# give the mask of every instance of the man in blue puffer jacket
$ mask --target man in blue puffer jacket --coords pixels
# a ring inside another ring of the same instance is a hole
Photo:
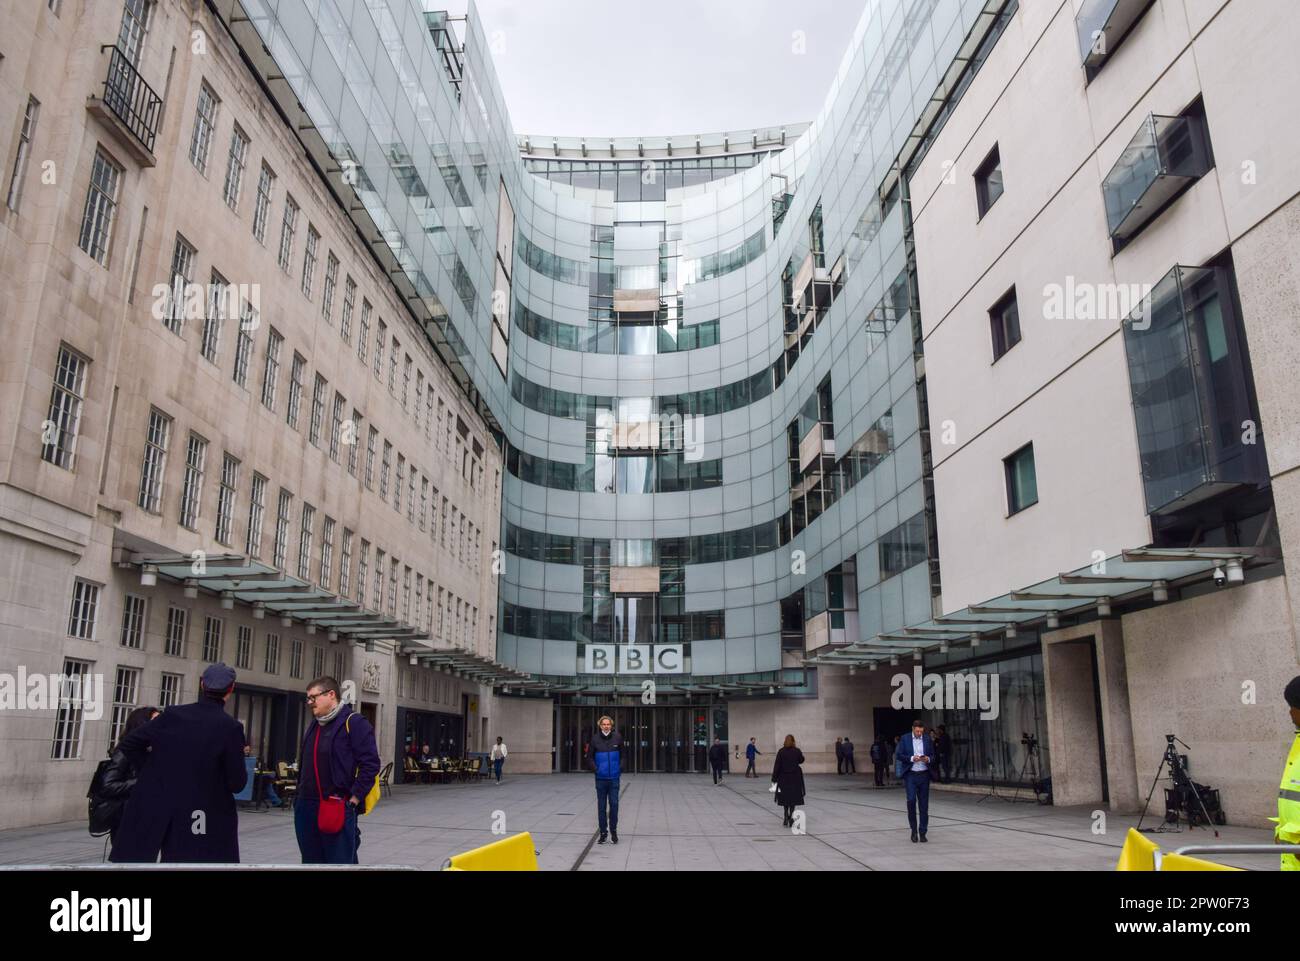
[[[619,791],[620,786],[622,737],[614,728],[613,721],[609,716],[602,716],[598,722],[598,730],[593,736],[590,746],[590,759],[594,769],[598,809],[599,843],[604,844],[611,837],[614,844],[618,843],[617,831]],[[606,809],[608,801],[608,833]]]

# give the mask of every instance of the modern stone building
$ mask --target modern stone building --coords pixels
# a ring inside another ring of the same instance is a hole
[[[595,717],[610,712],[626,737],[629,771],[701,771],[713,737],[770,751],[793,732],[815,772],[834,769],[834,740],[900,734],[916,711],[954,733],[959,782],[1028,778],[1022,734],[1036,735],[1058,801],[1134,805],[1172,732],[1192,743],[1195,778],[1221,788],[1230,817],[1264,817],[1284,714],[1270,706],[1297,663],[1294,593],[1282,569],[1297,510],[1286,505],[1297,391],[1286,378],[1294,335],[1294,169],[1276,119],[1290,115],[1292,25],[1279,2],[1246,17],[1247,0],[868,0],[822,111],[807,124],[704,135],[566,138],[514,132],[476,11],[455,22],[423,0],[130,0],[125,5],[43,0],[13,19],[0,65],[1,149],[20,187],[3,221],[3,275],[21,294],[0,309],[23,346],[9,355],[2,384],[16,418],[5,446],[3,656],[29,670],[118,672],[121,705],[147,702],[169,673],[191,694],[212,617],[234,662],[247,627],[250,686],[296,692],[291,672],[265,673],[267,634],[357,681],[361,705],[379,719],[384,757],[432,737],[472,750],[503,733],[516,771],[577,771]],[[26,796],[74,808],[111,728],[47,710],[8,718]],[[891,704],[890,676],[916,668],[999,677],[996,719],[953,707]],[[258,290],[258,306],[183,313],[166,296],[174,276]],[[291,733],[302,710],[259,706],[253,691],[240,717]],[[189,611],[188,659],[168,653],[172,607]],[[255,479],[263,484],[261,538],[248,542]],[[207,575],[186,574],[194,550],[207,551]]]

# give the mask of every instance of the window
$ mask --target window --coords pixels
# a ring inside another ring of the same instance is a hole
[[[375,557],[375,566],[373,586],[373,609],[377,612],[383,612],[383,584],[386,553],[381,549],[376,548]]]
[[[411,467],[408,479],[407,518],[409,523],[415,525],[416,478],[416,471],[413,464]]]
[[[390,617],[395,617],[397,612],[397,595],[398,571],[400,564],[399,558],[393,557],[390,563],[389,585],[388,592],[388,613]]]
[[[975,176],[979,217],[982,218],[1004,192],[1003,176],[997,144],[977,169]]]
[[[292,428],[297,430],[305,366],[305,359],[295,351],[292,361],[287,410],[286,415],[286,423]]]
[[[168,611],[164,653],[170,656],[184,657],[187,644],[188,622],[188,611],[184,609],[175,607],[169,607]]]
[[[51,759],[72,759],[81,757],[81,743],[84,730],[84,699],[89,673],[94,662],[67,658],[63,662],[56,724],[51,751]]]
[[[201,83],[189,155],[191,162],[202,175],[207,176],[210,148],[215,131],[217,108],[220,101],[206,82]]]
[[[370,326],[370,319],[373,308],[367,299],[363,297],[362,309],[357,347],[358,351],[358,358],[363,365],[367,363],[367,355]]]
[[[233,128],[228,157],[227,169],[223,189],[223,200],[232,211],[237,211],[246,166],[249,143],[248,137],[237,124]]]
[[[65,345],[60,345],[47,418],[43,431],[45,440],[42,450],[42,460],[72,471],[74,463],[75,444],[85,393],[85,379],[88,360]]]
[[[426,440],[432,441],[434,393],[431,384],[425,394],[425,428]]]
[[[91,178],[84,210],[78,246],[102,266],[107,266],[112,227],[116,209],[121,168],[111,161],[101,150],[97,150],[93,162]]]
[[[248,374],[253,346],[252,334],[257,328],[259,324],[259,319],[256,311],[248,302],[244,302],[237,337],[233,375],[234,382],[242,388],[246,388]]]
[[[229,283],[214,269],[211,276],[209,301],[201,338],[201,357],[216,365],[218,358],[221,328],[227,317],[227,301],[230,294]]]
[[[301,515],[299,554],[297,576],[304,581],[310,581],[310,568],[313,534],[315,508],[311,505],[304,502]]]
[[[421,475],[419,520],[418,527],[421,532],[426,530],[429,482],[427,477]]]
[[[291,507],[292,495],[282,488],[279,493],[273,555],[273,566],[282,570],[285,566],[287,549],[287,540],[289,521],[289,512]]]
[[[237,491],[239,466],[239,461],[228,453],[224,453],[218,497],[215,539],[218,543],[229,546],[231,542],[234,504]]]
[[[250,498],[250,506],[245,547],[245,553],[252,559],[260,558],[261,554],[260,550],[265,504],[265,495],[267,479],[259,474],[253,473]]]
[[[388,493],[390,464],[391,464],[392,445],[385,440],[383,447],[383,452],[381,465],[379,493],[382,500],[387,501]]]
[[[354,409],[352,413],[352,427],[348,444],[348,461],[347,468],[349,475],[355,478],[357,474],[359,439],[362,418],[360,412]]]
[[[388,386],[391,395],[396,396],[396,378],[398,366],[398,357],[400,349],[400,343],[396,337],[393,337],[391,346],[389,367]]]
[[[224,623],[220,618],[208,616],[205,619],[205,625],[203,635],[203,660],[212,663],[221,661],[222,638]]]
[[[153,0],[125,0],[124,9],[117,46],[122,53],[133,66],[139,66],[145,36],[149,23]]]
[[[314,279],[314,275],[317,259],[317,252],[320,236],[313,226],[309,224],[302,275],[301,291],[310,300]]]
[[[330,438],[329,451],[330,460],[339,463],[340,444],[344,430],[344,416],[345,400],[341,394],[336,391],[334,397],[332,430]]]
[[[167,329],[178,336],[182,335],[185,316],[186,295],[192,280],[196,250],[179,233],[176,238],[170,270],[168,297],[163,323]]]
[[[1003,460],[1006,481],[1008,505],[1008,515],[1013,515],[1038,502],[1033,446],[1031,442]]]
[[[272,326],[268,331],[268,341],[265,359],[262,392],[262,403],[268,410],[275,411],[280,352],[283,342],[283,338]]]
[[[365,469],[365,484],[368,489],[374,489],[374,469],[377,447],[378,431],[373,426],[369,429],[367,449],[367,455]]]
[[[252,628],[241,624],[237,630],[236,669],[252,670]]]
[[[324,651],[318,644],[313,647],[313,657],[312,668],[313,676],[321,676],[324,672],[324,664],[325,662]]]
[[[879,542],[879,555],[880,577],[882,581],[898,574],[924,561],[927,556],[927,545],[924,513],[914,516],[887,533]]]
[[[328,589],[332,578],[335,521],[327,515],[323,520],[319,578],[319,583],[322,588]]]
[[[345,343],[350,342],[352,317],[355,305],[356,287],[355,281],[348,275],[345,279],[345,291],[340,323],[340,335]]]
[[[278,258],[278,263],[281,269],[287,273],[291,267],[295,231],[299,207],[290,194],[286,194],[282,223],[282,228]]]
[[[378,323],[377,333],[375,346],[374,365],[373,369],[375,378],[382,382],[382,375],[384,363],[383,357],[387,334],[387,328],[385,323],[380,319]]]
[[[989,312],[991,327],[994,361],[999,359],[1014,346],[1019,343],[1021,338],[1016,293],[1013,287]]]
[[[207,445],[207,441],[197,435],[191,433],[188,440],[179,519],[181,525],[192,530],[196,528],[200,512],[202,488]]]
[[[412,359],[409,354],[404,356],[403,377],[403,384],[401,397],[402,407],[404,411],[409,410],[408,404],[412,367]]]
[[[165,672],[161,674],[158,707],[164,709],[181,703],[183,675]]]
[[[343,599],[349,595],[350,584],[352,545],[354,535],[351,530],[344,528],[342,535],[339,577],[338,596]]]
[[[327,382],[321,374],[317,373],[315,378],[312,401],[312,405],[308,439],[313,446],[319,446],[324,413],[324,400],[327,386]]]
[[[74,581],[74,588],[69,619],[68,636],[86,640],[94,640],[96,617],[100,586],[79,578]]]
[[[301,639],[296,638],[291,641],[290,676],[294,678],[302,678],[302,665],[303,643]]]
[[[146,615],[146,599],[135,595],[127,594],[124,599],[123,616],[120,644],[124,647],[137,650],[143,647],[143,633]]]
[[[161,512],[162,487],[171,423],[171,419],[157,410],[151,408],[148,425],[137,504],[141,508],[150,513],[157,514]]]
[[[424,377],[422,371],[416,371],[416,389],[414,406],[412,411],[416,428],[418,429],[420,425],[421,416],[424,405]]]
[[[400,514],[402,509],[403,485],[405,473],[405,457],[399,453],[397,457],[395,485],[394,490],[393,506],[395,511]]]
[[[327,268],[324,283],[322,298],[322,316],[327,324],[332,324],[332,311],[339,267],[339,261],[331,250],[327,257]]]
[[[258,243],[265,245],[266,231],[268,222],[274,184],[276,177],[267,164],[263,161],[260,173],[253,219],[253,236]]]
[[[266,638],[266,647],[264,665],[264,671],[268,674],[278,674],[280,636],[276,633],[267,633]]]
[[[357,585],[356,602],[364,608],[367,585],[368,563],[370,545],[368,541],[361,539],[358,560]]]
[[[12,211],[17,212],[20,204],[27,166],[35,133],[41,103],[35,97],[29,96],[19,136],[7,197],[7,206]]]

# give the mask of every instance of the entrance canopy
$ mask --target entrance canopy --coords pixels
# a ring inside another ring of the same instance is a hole
[[[1088,566],[985,601],[863,641],[843,645],[804,660],[807,665],[875,666],[882,662],[897,664],[901,654],[919,659],[924,652],[946,652],[954,644],[978,648],[981,639],[1014,638],[1018,629],[1055,629],[1063,618],[1110,617],[1114,606],[1168,601],[1171,591],[1219,576],[1228,587],[1243,583],[1247,567],[1261,567],[1281,559],[1275,548],[1220,547],[1212,548],[1141,548],[1129,549]]]

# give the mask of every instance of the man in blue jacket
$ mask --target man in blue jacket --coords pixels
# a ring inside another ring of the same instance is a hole
[[[239,861],[238,820],[233,794],[242,791],[247,781],[243,725],[224,711],[224,704],[233,691],[236,675],[225,663],[210,665],[202,674],[199,701],[166,709],[160,716],[124,737],[118,747],[140,773],[127,804],[110,853],[112,862],[153,862],[186,863]]]
[[[301,748],[297,799],[294,806],[296,835],[303,863],[357,864],[360,840],[357,818],[380,770],[380,762],[373,728],[367,720],[340,699],[338,682],[330,675],[312,680],[307,689],[307,700],[314,719],[304,736]],[[345,805],[342,829],[332,834],[321,832],[317,817],[323,798],[341,798]]]
[[[912,842],[927,843],[928,813],[928,803],[931,773],[930,769],[935,757],[935,750],[932,738],[925,731],[925,726],[920,718],[913,721],[911,734],[900,737],[895,754],[896,772],[905,782],[908,816]],[[920,814],[919,831],[917,813],[918,805]]]
[[[614,728],[612,718],[603,715],[598,722],[598,731],[594,734],[590,745],[591,759],[594,768],[598,810],[599,843],[604,844],[609,839],[618,844],[617,828],[619,792],[620,786],[622,737]],[[606,811],[608,803],[608,822]]]

